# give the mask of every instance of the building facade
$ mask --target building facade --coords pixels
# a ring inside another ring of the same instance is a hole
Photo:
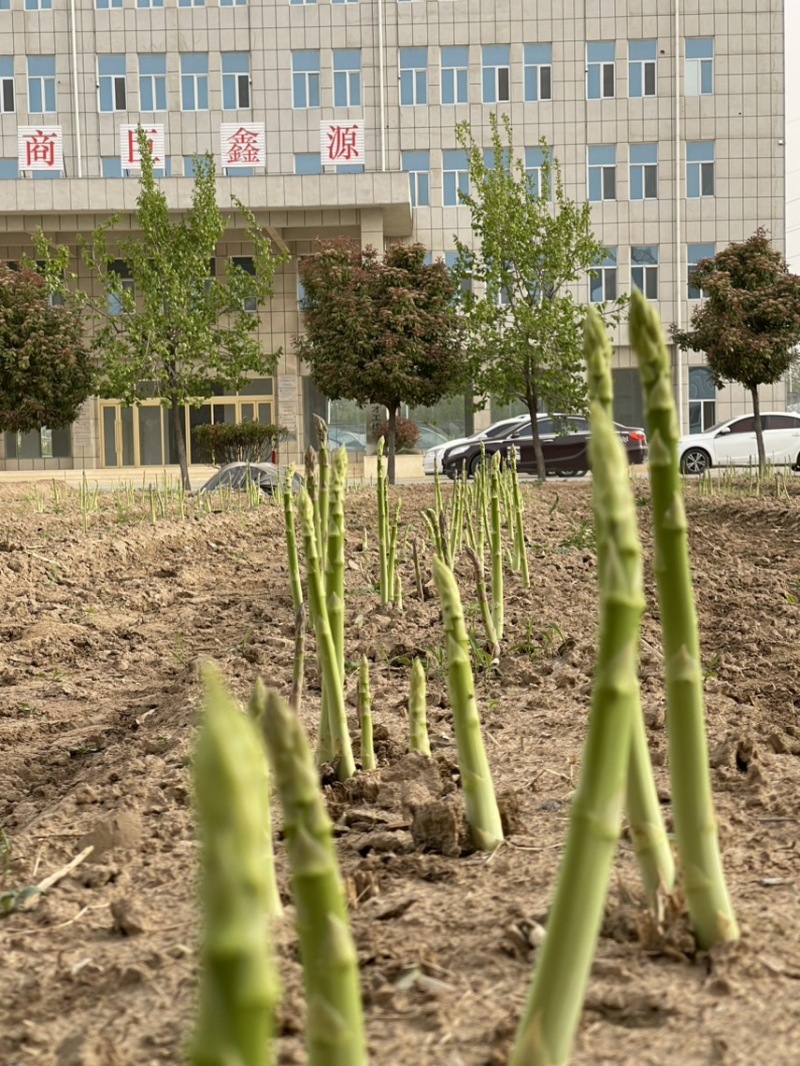
[[[665,323],[686,323],[701,294],[691,283],[691,264],[762,226],[784,248],[784,96],[783,0],[317,0],[0,0],[0,259],[18,261],[36,227],[72,247],[113,212],[129,230],[138,187],[129,136],[141,123],[160,152],[160,183],[176,213],[191,201],[193,155],[211,150],[217,162],[220,206],[239,196],[290,259],[276,279],[276,296],[261,316],[264,347],[282,352],[275,378],[255,380],[243,395],[218,397],[186,415],[188,429],[202,421],[270,418],[290,430],[289,455],[304,448],[313,410],[332,414],[294,356],[293,339],[301,329],[297,262],[322,237],[348,235],[379,248],[396,239],[422,241],[436,258],[454,259],[454,235],[469,241],[469,210],[459,203],[458,190],[468,188],[466,161],[454,137],[456,123],[468,121],[477,140],[487,139],[489,113],[510,115],[517,153],[535,171],[544,136],[561,164],[568,196],[592,202],[593,224],[608,253],[581,295],[588,302],[639,287],[657,302]],[[160,465],[174,460],[166,419],[156,400],[135,410],[92,399],[72,429],[1,438],[1,468]],[[745,394],[733,385],[717,393],[699,354],[675,352],[674,379],[682,426],[687,433],[747,409]],[[614,373],[619,420],[642,423],[640,392],[624,323],[615,337]],[[458,430],[470,416],[460,400],[417,416]],[[235,220],[217,257],[248,256],[243,227]],[[355,431],[365,418],[339,405],[331,419]],[[785,407],[783,385],[763,391],[766,407]]]

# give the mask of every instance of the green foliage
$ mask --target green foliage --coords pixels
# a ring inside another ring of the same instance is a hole
[[[780,253],[772,247],[764,229],[760,228],[744,242],[731,244],[712,258],[702,260],[693,271],[693,283],[705,293],[705,300],[693,311],[690,330],[671,330],[673,337],[681,348],[704,352],[718,387],[735,380],[749,390],[780,380],[797,358],[795,348],[800,341],[800,277],[792,274]]]
[[[454,306],[455,282],[441,260],[426,265],[423,245],[394,243],[381,259],[373,248],[362,249],[347,238],[331,242],[322,242],[318,251],[300,261],[299,268],[305,291],[303,307],[305,334],[297,339],[297,352],[309,365],[318,387],[331,399],[350,399],[362,404],[379,404],[387,407],[392,423],[402,401],[414,406],[431,406],[444,397],[463,391],[468,382],[468,368],[461,349],[462,324]],[[391,432],[387,435],[390,482],[393,478],[394,440]]]
[[[397,452],[412,450],[416,445],[419,438],[419,428],[414,422],[398,415],[395,422],[395,447]],[[390,426],[388,420],[378,427],[375,436],[388,439]]]
[[[459,288],[458,298],[467,322],[470,349],[475,361],[473,377],[478,390],[505,404],[522,397],[531,412],[536,435],[535,412],[540,408],[570,412],[583,410],[587,404],[583,369],[582,326],[585,310],[570,289],[576,281],[585,285],[590,268],[604,257],[604,247],[591,231],[591,210],[588,204],[576,205],[565,194],[558,161],[553,158],[545,141],[540,141],[545,156],[540,189],[525,169],[524,162],[515,156],[509,118],[489,115],[493,158],[487,161],[467,122],[456,127],[457,142],[468,152],[471,192],[460,199],[470,208],[474,247],[457,240],[458,258],[454,273],[459,281],[470,279],[478,290]],[[610,306],[597,305],[611,321],[618,317],[620,301]],[[543,458],[539,476],[544,477]]]
[[[246,206],[234,198],[234,206],[246,225],[246,243],[252,248],[253,274],[227,259],[222,273],[211,276],[210,265],[231,221],[217,207],[214,159],[210,154],[197,158],[191,206],[177,220],[155,178],[147,139],[140,128],[141,176],[134,221],[135,237],[119,232],[120,214],[103,223],[81,247],[82,259],[99,282],[101,296],[81,295],[94,320],[93,344],[99,359],[98,387],[101,394],[131,404],[156,395],[173,410],[188,402],[197,404],[210,397],[219,386],[226,392],[238,392],[250,372],[265,375],[273,372],[278,355],[264,353],[258,334],[260,320],[256,310],[271,297],[275,270],[285,257],[274,255],[271,244]],[[40,234],[36,254],[47,261],[54,257],[48,243]],[[182,428],[177,450],[186,480]]]
[[[220,423],[198,426],[192,431],[193,454],[198,462],[207,455],[212,463],[219,466],[232,462],[254,462],[268,461],[280,442],[286,439],[287,431],[284,427],[272,424],[263,424],[256,422]]]
[[[73,301],[52,307],[50,300],[51,290],[46,279],[25,264],[21,270],[12,270],[0,262],[0,431],[25,432],[46,426],[57,429],[74,421],[81,405],[92,391],[93,370],[83,337],[82,316]]]

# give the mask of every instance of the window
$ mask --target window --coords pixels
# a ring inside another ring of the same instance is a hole
[[[443,202],[445,206],[456,206],[460,204],[459,192],[469,195],[469,169],[466,151],[460,150],[444,150],[443,155]]]
[[[163,8],[164,4],[164,0],[136,0],[136,6],[139,8]]]
[[[18,178],[18,160],[15,158],[11,159],[0,159],[0,180],[14,180]]]
[[[631,200],[653,199],[658,197],[658,146],[656,142],[651,144],[630,144],[629,195]]]
[[[524,49],[524,101],[533,102],[552,99],[551,73],[552,69],[552,46],[548,44],[525,44]]]
[[[429,187],[429,153],[425,151],[403,151],[402,156],[402,169],[409,173],[410,193],[412,207],[429,206],[430,202]]]
[[[255,267],[253,257],[249,256],[234,256],[232,259],[233,264],[252,277],[255,277]],[[243,301],[243,309],[248,312],[257,312],[258,302],[256,296],[248,296]]]
[[[135,295],[134,281],[131,276],[129,268],[124,260],[113,260],[109,265],[109,273],[117,274],[121,282],[121,286],[124,291]],[[109,293],[107,299],[108,314],[117,315],[123,313],[123,302],[121,297],[117,294],[113,293]]]
[[[534,195],[552,201],[553,195],[552,184],[549,180],[546,185],[544,170],[545,160],[545,151],[541,146],[525,148],[525,168],[529,181],[529,187]]]
[[[469,49],[466,45],[462,47],[442,47],[440,53],[441,75],[441,104],[450,105],[468,103],[469,94],[468,83],[469,57]]]
[[[99,55],[98,60],[99,107],[101,112],[112,112],[123,111],[127,110],[126,91],[126,59],[124,53],[115,55]]]
[[[659,251],[657,246],[633,246],[631,250],[631,282],[632,288],[637,288],[650,300],[658,300],[658,257]]]
[[[0,113],[13,113],[15,110],[15,90],[14,83],[13,56],[3,57],[0,57]]]
[[[52,0],[25,0],[24,5],[25,10],[48,10],[52,9]]]
[[[600,41],[598,42],[588,42],[586,47],[587,99],[594,99],[613,98],[615,94],[615,41]]]
[[[183,163],[183,173],[185,177],[194,178],[197,172],[196,165],[197,156],[184,156]]]
[[[423,105],[427,103],[427,48],[400,48],[399,55],[400,105],[407,106]]]
[[[459,253],[455,250],[450,250],[445,252],[444,259],[445,265],[451,272],[455,269],[458,259]],[[460,288],[462,292],[467,292],[472,290],[472,282],[470,277],[462,277],[460,284]]]
[[[102,176],[107,179],[122,178],[123,176],[122,162],[119,156],[101,157]]]
[[[713,257],[715,253],[715,245],[712,243],[696,243],[687,245],[688,255],[688,269],[687,273],[688,287],[688,300],[702,299],[705,295],[702,289],[693,282],[693,274],[696,267],[701,260]]]
[[[205,6],[205,0],[178,0],[178,6],[182,7]]]
[[[704,432],[712,427],[716,421],[716,388],[713,376],[709,368],[705,366],[689,367],[689,434]]]
[[[246,6],[247,0],[219,0],[220,6]]]
[[[290,0],[291,5],[296,5],[315,4],[317,0]]]
[[[590,292],[590,300],[593,304],[617,299],[617,248],[607,248],[605,258],[597,262],[591,272],[589,288]]]
[[[483,103],[489,103],[506,102],[510,100],[510,72],[509,45],[492,45],[482,47],[482,71]]]
[[[361,107],[361,54],[360,49],[334,49],[333,54],[333,81],[334,107]]]
[[[612,145],[588,146],[588,201],[604,201],[616,199],[616,147]]]
[[[629,90],[629,97],[634,98],[649,97],[657,95],[657,42],[653,40],[629,41],[629,61],[628,68]]]
[[[6,458],[20,460],[58,458],[68,458],[72,456],[71,425],[57,429],[43,428],[24,433],[7,432],[6,437]]]
[[[318,50],[306,50],[292,52],[292,67],[293,107],[297,109],[315,108],[320,106],[320,66]]]
[[[10,0],[0,0],[0,10],[10,10]]]
[[[685,44],[685,92],[686,96],[709,95],[713,94],[714,69],[714,45],[713,38],[687,38]]]
[[[358,163],[348,164],[337,164],[335,167],[335,174],[358,174],[364,172],[364,163]]]
[[[714,142],[687,142],[687,198],[714,197]]]
[[[167,109],[166,71],[166,54],[147,54],[139,56],[139,101],[140,111],[149,112],[163,111]]]
[[[208,91],[208,53],[185,53],[180,55],[181,83],[181,107],[183,111],[207,111],[209,106]]]
[[[95,5],[97,9],[122,8],[123,4],[122,0],[95,0]]]
[[[55,57],[51,55],[29,57],[27,62],[28,70],[28,110],[30,114],[55,113],[56,106]]]
[[[251,166],[230,166],[225,168],[225,175],[228,177],[250,177],[255,175],[255,167]]]
[[[296,175],[311,175],[323,173],[320,155],[318,151],[310,153],[295,153],[294,158],[294,171]]]
[[[331,0],[332,3],[351,3],[358,2],[358,0]]]
[[[62,177],[61,171],[52,170],[44,171],[35,170],[30,173],[33,180],[56,180]]]
[[[483,149],[483,156],[484,166],[488,169],[494,169],[497,163],[495,156],[494,149]],[[510,154],[509,149],[504,149],[502,152],[501,165],[507,170],[510,165]]]
[[[222,102],[223,110],[236,110],[250,107],[250,58],[248,53],[224,52],[221,55],[222,83]]]

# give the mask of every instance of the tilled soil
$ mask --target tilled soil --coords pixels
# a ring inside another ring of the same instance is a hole
[[[0,1062],[5,1066],[136,1066],[183,1062],[194,1009],[199,931],[195,902],[196,849],[189,768],[199,703],[198,660],[214,658],[241,699],[256,676],[289,694],[294,631],[279,508],[196,510],[151,522],[148,500],[131,505],[104,496],[84,532],[76,495],[0,489],[0,861],[0,894],[11,913],[0,920]],[[508,843],[492,855],[460,853],[457,819],[412,834],[413,812],[427,802],[458,800],[459,785],[442,662],[442,628],[429,574],[420,602],[408,550],[401,552],[405,602],[403,613],[378,603],[374,496],[364,488],[348,495],[347,696],[355,730],[355,665],[361,652],[370,656],[379,771],[326,787],[357,940],[372,1062],[380,1066],[497,1066],[506,1062],[547,914],[577,778],[590,694],[596,623],[596,578],[588,484],[525,488],[532,588],[507,576],[506,633],[500,666],[476,671],[488,754],[509,827]],[[744,936],[737,945],[698,953],[678,907],[664,930],[655,929],[645,914],[630,843],[621,841],[574,1057],[578,1064],[790,1064],[800,1061],[800,672],[797,665],[800,615],[800,496],[791,484],[782,498],[690,494],[687,504],[705,671],[711,771],[727,876]],[[279,1063],[302,1063],[304,1012],[285,856],[279,842],[276,857],[287,916],[276,931],[282,982]],[[658,612],[649,568],[641,669],[644,712],[667,821],[670,815]],[[427,661],[432,762],[405,754],[407,675],[414,655]],[[403,488],[403,526],[421,536],[420,508],[432,505],[431,487]],[[303,721],[315,737],[320,684],[311,639]],[[93,852],[45,893],[24,893],[91,846]],[[646,558],[650,557],[649,504],[645,481],[636,483]],[[470,570],[457,567],[466,602],[474,604]]]

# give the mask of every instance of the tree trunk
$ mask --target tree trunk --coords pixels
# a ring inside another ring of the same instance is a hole
[[[189,491],[191,487],[189,475],[184,432],[184,405],[173,397],[170,406],[181,478],[184,490]]]
[[[755,429],[759,464],[759,471],[762,476],[766,473],[766,455],[763,434],[763,427],[760,412],[760,400],[757,387],[752,387],[750,391],[752,397]]]
[[[531,419],[532,436],[534,453],[536,459],[537,475],[540,481],[544,482],[546,479],[546,469],[544,456],[538,426],[538,404],[536,395],[532,386],[528,383],[526,394],[526,401]]]
[[[388,482],[391,486],[395,484],[395,469],[396,465],[395,461],[396,447],[396,425],[397,407],[393,404],[389,409],[387,451],[387,472]],[[390,597],[393,590],[389,590]]]

